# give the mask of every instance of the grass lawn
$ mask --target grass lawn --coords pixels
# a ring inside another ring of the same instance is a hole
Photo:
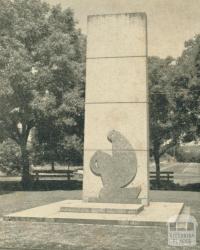
[[[195,163],[173,162],[161,161],[160,168],[161,171],[170,171],[174,172],[174,174],[173,183],[177,185],[171,185],[171,189],[177,190],[192,191],[197,190],[195,191],[200,191],[200,163]],[[151,161],[150,168],[151,171],[155,171],[155,163]],[[163,189],[167,189],[166,184]],[[170,189],[170,187],[167,188]]]
[[[98,225],[63,224],[53,223],[19,222],[4,222],[1,218],[0,223],[0,249],[31,250],[42,250],[46,249],[50,250],[65,249],[80,250],[84,249],[89,250],[101,250],[106,249],[113,250],[117,249],[122,250],[134,250],[146,249],[150,250],[181,249],[189,249],[181,247],[173,248],[167,245],[167,227],[141,227]],[[25,192],[19,191],[6,194],[0,196],[0,213],[1,217],[5,214],[17,211],[66,199],[81,199],[81,190],[76,190],[72,191],[66,190],[54,190],[49,191],[35,191]],[[168,191],[150,191],[151,200],[158,201],[184,202],[186,206],[190,206],[192,215],[194,215],[200,225],[200,212],[199,208],[200,202],[200,193],[196,192]],[[197,246],[191,249],[200,249],[199,240],[198,241]],[[199,233],[197,239],[200,239]]]

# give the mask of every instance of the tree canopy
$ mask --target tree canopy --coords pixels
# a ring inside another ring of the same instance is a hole
[[[177,72],[178,78],[177,76],[178,81],[183,83],[185,89],[182,94],[184,100],[183,103],[185,103],[185,108],[189,117],[189,121],[187,121],[189,125],[188,129],[188,133],[185,139],[189,141],[192,140],[199,140],[200,132],[200,111],[199,107],[200,103],[200,35],[196,35],[194,38],[189,40],[185,42],[185,48],[183,52],[181,57],[177,61],[177,68],[178,68]]]
[[[45,3],[39,0],[1,0],[0,17],[0,130],[1,132],[0,136],[2,140],[8,137],[14,140],[21,147],[23,181],[28,183],[29,167],[29,163],[27,145],[27,141],[30,131],[33,127],[40,128],[45,126],[47,130],[54,130],[55,127],[70,131],[68,137],[74,138],[76,134],[82,134],[83,120],[84,77],[85,67],[84,59],[85,55],[85,39],[78,28],[77,30],[72,10],[68,9],[62,10],[60,6],[51,7]]]
[[[149,70],[150,103],[150,120],[151,150],[155,160],[156,165],[157,179],[159,185],[160,157],[172,147],[182,142],[196,140],[199,136],[200,115],[199,111],[200,91],[200,47],[200,36],[196,36],[195,38],[185,42],[185,48],[181,56],[176,59],[170,57],[163,59],[156,57],[150,57],[148,62]]]

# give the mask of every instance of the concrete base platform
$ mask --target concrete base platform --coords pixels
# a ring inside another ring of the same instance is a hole
[[[54,203],[34,208],[11,214],[4,216],[4,220],[9,221],[24,221],[47,222],[69,223],[90,224],[104,224],[121,225],[144,226],[152,226],[165,225],[170,217],[174,216],[178,216],[181,212],[183,208],[184,204],[182,203],[173,203],[155,202],[151,202],[149,206],[143,207],[143,209],[140,213],[136,214],[124,213],[104,213],[97,211],[90,212],[86,209],[85,212],[62,212],[63,208],[64,210],[68,207],[79,208],[81,203],[83,208],[88,208],[88,203],[85,203],[79,200],[68,200]],[[129,205],[133,206],[133,204],[123,204],[125,213],[129,211]],[[110,204],[109,212],[113,210],[112,206],[116,206],[118,204]],[[101,206],[103,206],[102,209],[106,209],[106,205],[98,204]],[[119,212],[121,208],[117,208],[116,212]],[[93,205],[90,202],[89,205]],[[138,206],[140,204],[134,204],[136,205]],[[138,207],[139,211],[141,208]]]

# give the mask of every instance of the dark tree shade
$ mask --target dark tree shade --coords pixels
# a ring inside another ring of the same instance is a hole
[[[72,135],[75,130],[78,137],[82,138],[82,120],[83,104],[84,76],[85,66],[84,60],[85,48],[85,40],[78,29],[76,29],[73,13],[70,9],[64,10],[57,6],[50,8],[45,2],[38,0],[1,0],[0,17],[0,132],[0,139],[11,138],[21,147],[22,181],[25,186],[29,183],[29,152],[27,149],[27,142],[30,132],[33,127],[39,128],[43,124],[47,122],[53,126],[64,129],[67,134],[67,127]],[[69,94],[74,102],[69,103],[68,98]],[[80,126],[80,131],[74,129]],[[67,106],[71,104],[75,106]]]

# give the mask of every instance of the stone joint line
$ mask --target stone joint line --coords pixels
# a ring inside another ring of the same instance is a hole
[[[96,104],[149,104],[149,102],[145,101],[140,101],[136,102],[85,102],[85,105],[89,104],[87,105]]]
[[[86,60],[99,59],[107,59],[122,58],[145,58],[148,56],[146,55],[140,55],[142,56],[138,55],[134,55],[136,56],[111,56],[105,57],[107,56],[103,57],[87,57]]]
[[[89,149],[85,148],[84,151],[97,151],[98,150],[109,151],[113,152],[114,151],[120,152],[118,151],[122,152],[121,151],[127,152],[131,151],[129,152],[136,151],[142,151],[146,152],[150,150],[151,149],[136,149],[130,150],[126,149],[122,150],[124,149],[117,150],[109,149]]]

